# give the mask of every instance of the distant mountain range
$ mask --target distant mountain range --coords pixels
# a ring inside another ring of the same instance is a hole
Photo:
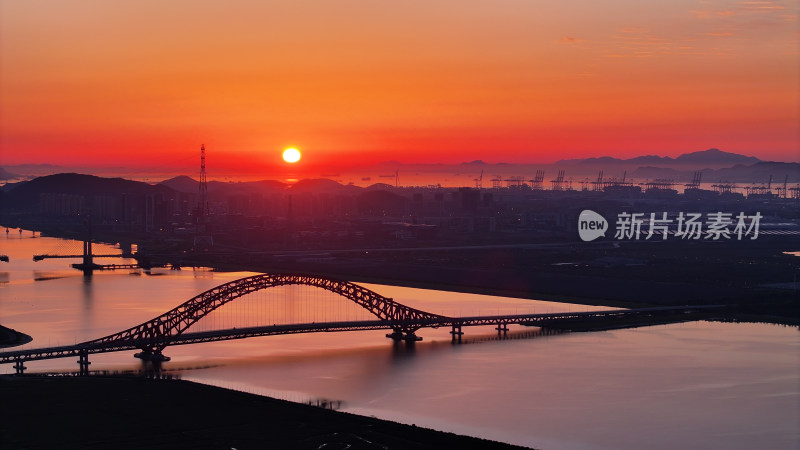
[[[198,194],[199,182],[187,176],[174,177],[157,184],[118,178],[110,178],[72,173],[61,173],[8,184],[0,187],[0,209],[25,211],[37,209],[42,194],[82,195],[89,204],[111,197],[135,199],[150,195],[160,195],[164,198],[174,198],[175,193]],[[247,182],[226,182],[212,181],[208,183],[209,196],[219,199],[241,196],[281,194],[297,194],[299,199],[307,193],[352,196],[357,196],[366,208],[378,199],[398,199],[393,186],[385,183],[376,183],[367,187],[344,184],[325,178],[299,180],[294,185],[271,180]],[[800,163],[768,162],[760,161],[749,165],[742,164],[718,169],[701,169],[703,182],[726,181],[740,183],[766,183],[771,179],[774,186],[787,182],[793,185],[800,182]],[[691,180],[695,170],[681,170],[671,167],[641,166],[627,173],[628,179],[671,179],[678,183]],[[498,168],[497,166],[474,162],[470,165]],[[606,174],[607,178],[620,176],[615,172]],[[590,170],[597,170],[597,165],[589,165]]]
[[[609,156],[593,158],[560,160],[554,165],[610,165],[614,164],[660,166],[693,166],[697,169],[730,167],[734,165],[751,165],[762,161],[757,158],[719,150],[720,149],[713,148],[704,151],[700,151],[683,154],[675,158],[652,155],[640,156],[628,159],[620,159]]]
[[[454,164],[404,164],[398,161],[387,161],[373,166],[356,169],[349,175],[351,182],[364,186],[374,178],[393,178],[399,173],[399,180],[408,180],[408,174],[427,174],[429,180],[446,180],[451,175],[457,176],[462,186],[471,186],[478,177],[483,177],[484,181],[493,177],[503,178],[515,176],[529,179],[539,170],[545,170],[547,180],[553,178],[558,171],[565,170],[567,179],[595,179],[602,170],[606,178],[651,179],[670,179],[680,182],[691,180],[695,171],[702,171],[704,181],[724,180],[733,182],[766,183],[771,175],[776,182],[800,183],[800,163],[763,161],[757,158],[712,148],[707,150],[687,153],[674,158],[666,156],[648,155],[624,159],[606,156],[578,159],[564,159],[552,164],[488,163],[478,160]],[[343,193],[353,189],[357,186],[347,185],[347,178],[336,174],[301,180],[293,185],[279,181],[269,180],[246,182],[229,182],[209,181],[208,188],[210,193],[221,192],[228,194],[279,191],[290,189],[294,192],[318,192]],[[61,172],[71,172],[66,168],[48,165],[21,165],[0,167],[0,180],[13,181]],[[158,183],[179,192],[198,193],[198,182],[188,176],[182,175]],[[370,189],[388,189],[391,185],[379,183],[365,188]],[[12,186],[7,186],[2,190],[7,190]]]
[[[786,180],[791,183],[800,183],[800,164],[796,162],[779,162],[763,161],[757,158],[712,148],[707,150],[687,153],[674,158],[666,156],[648,155],[625,159],[607,156],[577,159],[560,160],[552,164],[522,164],[500,163],[492,164],[479,160],[470,161],[455,165],[432,164],[418,165],[405,165],[395,161],[384,162],[381,167],[399,171],[402,179],[402,172],[449,173],[471,174],[476,178],[482,173],[489,176],[523,176],[529,178],[538,170],[544,170],[548,181],[559,171],[565,169],[566,177],[574,180],[587,179],[595,179],[602,170],[606,178],[612,177],[642,180],[647,179],[671,179],[678,182],[691,181],[695,171],[702,171],[704,181],[723,181],[754,183],[766,183],[771,175],[776,183]]]

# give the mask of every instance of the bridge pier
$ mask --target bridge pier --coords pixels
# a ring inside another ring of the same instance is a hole
[[[120,241],[119,244],[120,249],[122,253],[122,257],[127,258],[132,258],[135,256],[134,255],[132,251],[132,242],[130,241]]]
[[[452,343],[459,343],[459,345],[462,341],[462,337],[464,333],[462,331],[462,326],[460,325],[453,324],[450,333],[452,336]]]
[[[160,378],[162,370],[162,363],[166,361],[170,361],[171,358],[162,354],[160,350],[143,349],[143,351],[135,354],[134,356],[142,360],[145,376],[150,377]],[[148,362],[152,363],[150,369],[146,368]]]
[[[402,341],[406,341],[407,343],[411,343],[422,340],[422,337],[417,337],[414,330],[399,330],[395,329],[393,333],[386,334],[386,338],[390,338],[396,342]]]
[[[23,360],[19,357],[15,359],[14,369],[15,369],[17,375],[22,375],[27,368],[24,364],[24,360]]]
[[[163,355],[161,351],[156,350],[156,351],[145,349],[141,352],[135,353],[133,356],[142,360],[157,363],[169,361],[172,359],[170,357]]]
[[[502,322],[498,322],[498,324],[496,328],[495,328],[498,332],[498,337],[507,337],[508,328],[507,326],[507,322],[506,322],[500,321]]]
[[[88,351],[82,349],[79,353],[79,360],[77,361],[79,365],[79,376],[89,376],[89,370],[88,366],[92,363],[88,359]]]

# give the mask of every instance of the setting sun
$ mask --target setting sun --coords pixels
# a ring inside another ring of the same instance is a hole
[[[301,153],[297,149],[293,148],[287,148],[283,153],[283,160],[288,163],[294,163],[298,162],[301,158]]]

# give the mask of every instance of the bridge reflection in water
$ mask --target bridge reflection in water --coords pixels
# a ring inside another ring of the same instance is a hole
[[[256,275],[235,280],[210,289],[157,317],[128,329],[101,338],[72,345],[6,352],[0,353],[0,363],[13,363],[17,374],[24,373],[26,361],[70,357],[78,357],[80,375],[89,375],[89,354],[134,350],[141,350],[134,355],[157,366],[170,359],[162,353],[167,346],[285,334],[386,329],[391,331],[386,336],[396,341],[405,341],[409,344],[422,339],[415,334],[421,328],[450,327],[453,343],[461,343],[464,327],[493,325],[500,336],[506,335],[510,324],[545,327],[561,327],[566,321],[585,320],[600,321],[627,317],[688,311],[687,307],[669,307],[538,314],[527,314],[451,317],[427,312],[404,305],[351,282],[320,276],[287,273]],[[377,320],[345,320],[278,324],[225,328],[188,332],[192,326],[224,305],[252,293],[287,285],[300,285],[317,287],[349,300],[374,316]],[[702,309],[710,306],[695,306],[690,309]]]

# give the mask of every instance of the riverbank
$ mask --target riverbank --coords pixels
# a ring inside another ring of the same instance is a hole
[[[81,449],[133,448],[166,449],[239,449],[264,448],[300,449],[335,448],[371,449],[436,449],[447,448],[518,449],[522,447],[335,411],[184,381],[118,377],[73,377],[1,376],[0,381],[0,397],[9,412],[0,423],[0,446],[4,449],[42,448]]]

